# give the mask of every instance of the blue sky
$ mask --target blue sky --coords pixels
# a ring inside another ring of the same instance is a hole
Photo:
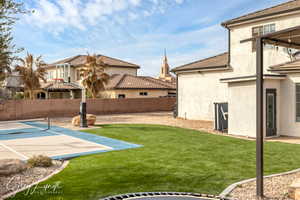
[[[93,53],[102,54],[138,64],[141,66],[140,75],[158,76],[164,50],[166,47],[171,68],[210,56],[227,51],[227,31],[219,24],[226,20],[260,9],[272,6],[287,0],[168,0],[25,0],[25,6],[29,9],[33,9],[35,13],[24,16],[17,22],[14,30],[15,42],[18,47],[24,47],[26,52],[41,55],[46,62],[52,62],[60,59],[79,54]]]

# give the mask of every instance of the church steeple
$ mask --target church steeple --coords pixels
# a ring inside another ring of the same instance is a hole
[[[162,65],[161,67],[159,79],[166,80],[171,80],[173,78],[170,73],[169,71],[170,69],[168,62],[167,53],[165,48],[164,53],[164,55]]]

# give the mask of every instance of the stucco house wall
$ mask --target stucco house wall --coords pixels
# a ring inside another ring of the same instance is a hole
[[[224,76],[228,72],[204,72],[202,73],[182,73],[178,74],[178,99],[179,103],[178,106],[178,117],[187,119],[200,120],[198,119],[213,121],[214,119],[214,103],[227,102],[228,98],[228,93],[227,84],[220,83],[219,79]]]
[[[127,74],[135,76],[137,75],[137,69],[135,68],[117,67],[108,67],[106,68],[105,68],[104,72],[110,75],[117,74]],[[71,70],[71,82],[78,82],[77,71],[81,69],[77,67],[78,68],[71,67],[70,72]],[[58,68],[57,72],[58,77],[56,77],[56,69],[55,67],[47,69],[47,73],[53,72],[53,78],[63,78],[60,76],[62,69],[63,68]],[[46,79],[50,81],[52,79]]]
[[[114,98],[112,99],[118,98],[119,93],[120,94],[124,94],[125,96],[125,98],[148,98],[163,97],[168,95],[168,90],[141,90],[137,89],[125,90],[121,90],[117,89],[119,90],[111,90],[105,91],[100,93],[100,96],[104,98]],[[146,92],[149,94],[146,96],[142,96],[141,97],[140,92]]]
[[[250,81],[236,82],[228,83],[229,96],[228,101],[228,111],[229,115],[228,126],[229,134],[251,137],[256,137],[256,83],[254,79]],[[277,94],[276,99],[277,103],[276,114],[277,119],[276,124],[278,137],[281,133],[281,92],[281,85],[280,87],[281,80],[264,79],[264,93],[263,97],[264,105],[263,110],[266,111],[266,93],[267,89],[276,89]],[[266,124],[266,114],[264,114],[263,123]],[[264,126],[264,135],[266,135],[266,126]]]
[[[214,121],[214,108],[213,103],[220,102],[228,102],[229,115],[228,130],[229,134],[242,135],[242,136],[255,137],[256,129],[256,85],[255,80],[241,82],[221,83],[220,79],[251,76],[256,74],[256,52],[252,50],[252,41],[242,42],[244,40],[252,38],[252,28],[264,25],[275,24],[275,32],[300,25],[300,12],[291,12],[289,13],[274,17],[274,16],[258,20],[253,20],[238,24],[230,25],[228,27],[230,35],[229,46],[229,66],[233,70],[229,71],[200,72],[196,70],[192,71],[176,72],[178,77],[178,117],[195,120],[207,120]],[[264,134],[266,134],[266,89],[276,89],[277,94],[276,125],[278,135],[300,136],[300,133],[296,130],[300,130],[300,122],[296,122],[296,109],[295,84],[300,82],[300,73],[296,74],[288,73],[285,78],[265,78],[264,83],[264,96]],[[277,47],[266,45],[264,49],[264,74],[276,74],[268,70],[270,66],[292,61],[285,47]]]
[[[256,103],[255,105],[256,97],[256,86],[254,81],[246,81],[248,82],[229,83],[228,86],[229,93],[228,104],[228,111],[229,115],[228,126],[229,134],[244,136],[255,137],[256,120]]]
[[[281,87],[281,96],[283,97],[281,100],[280,105],[281,119],[282,119],[280,124],[281,128],[281,134],[284,135],[295,136],[299,137],[300,135],[300,122],[296,122],[296,92],[295,94],[296,88],[296,83],[300,83],[300,73],[296,74],[291,74],[284,80],[282,80]]]
[[[248,42],[240,43],[244,40],[252,37],[252,28],[258,26],[271,24],[275,23],[275,27],[276,31],[282,30],[288,28],[300,25],[300,14],[296,14],[287,16],[274,18],[268,20],[231,27],[230,28],[231,39],[230,40],[230,65],[234,68],[233,73],[229,76],[241,76],[252,75],[256,73],[256,52],[252,52],[252,42]],[[274,47],[265,47],[264,50],[264,72],[271,74],[267,70],[269,66],[290,61],[289,55],[285,52],[283,47],[279,47],[278,49]]]

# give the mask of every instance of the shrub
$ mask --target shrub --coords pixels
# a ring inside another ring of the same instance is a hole
[[[15,94],[13,98],[14,99],[18,100],[23,99],[24,99],[24,93],[19,92]]]
[[[52,159],[47,156],[39,155],[38,156],[34,156],[27,161],[28,165],[31,167],[49,167],[53,165],[52,160]]]

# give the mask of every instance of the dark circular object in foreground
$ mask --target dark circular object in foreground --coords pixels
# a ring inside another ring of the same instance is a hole
[[[227,200],[227,199],[214,196],[215,195],[210,195],[193,193],[171,192],[150,192],[146,193],[135,193],[120,195],[103,198],[103,200]]]

